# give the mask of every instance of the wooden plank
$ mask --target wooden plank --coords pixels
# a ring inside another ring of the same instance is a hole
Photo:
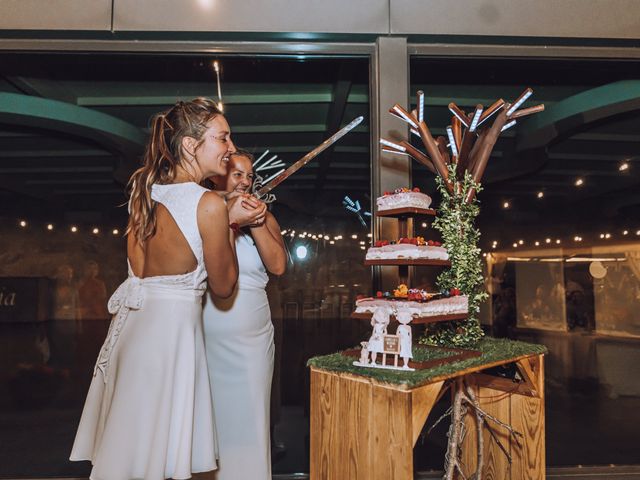
[[[534,372],[531,364],[529,359],[522,359],[516,362],[516,366],[522,375],[525,381],[530,387],[536,397],[539,389],[537,376]]]
[[[369,382],[352,380],[348,378],[340,377],[339,382],[338,425],[339,431],[338,438],[339,442],[333,446],[333,450],[336,455],[333,460],[335,464],[336,474],[333,478],[340,479],[367,480],[372,477],[370,458],[371,452],[370,444],[372,437],[372,414],[371,410],[373,385]]]
[[[372,438],[371,463],[372,467],[369,479],[374,480],[408,480],[413,478],[413,458],[411,398],[410,393],[377,386],[373,390],[372,409]],[[342,477],[341,480],[347,479],[349,477]]]
[[[506,456],[500,447],[494,440],[489,430],[486,427],[483,432],[484,446],[484,465],[482,478],[486,480],[500,480],[511,479],[511,467]],[[511,425],[511,400],[514,395],[507,394],[501,391],[483,387],[478,387],[477,399],[482,409],[488,414],[498,419],[507,425]],[[485,423],[492,431],[495,436],[507,450],[512,454],[512,450],[510,444],[510,436],[508,431],[490,420],[485,419]]]
[[[338,386],[337,375],[312,369],[311,373],[310,388],[310,475],[311,479],[326,480],[337,477],[332,475],[332,469],[336,462],[333,456],[335,452],[332,437],[335,433],[334,426],[335,420],[340,414],[337,410],[336,393]]]
[[[545,435],[544,378],[544,369],[543,356],[539,355],[532,359],[532,369],[536,377],[537,382],[539,398],[530,398],[518,395],[512,395],[511,414],[511,424],[513,428],[522,433],[524,437],[520,441],[520,445],[513,445],[512,450],[513,461],[512,466],[512,480],[544,480],[546,474],[545,465]]]
[[[502,391],[504,392],[523,395],[527,396],[536,397],[538,392],[534,389],[534,385],[524,382],[515,382],[509,379],[481,373],[475,373],[468,376],[474,379],[476,383],[480,386]]]
[[[426,385],[411,391],[411,405],[412,419],[413,441],[414,446],[431,411],[431,410],[438,399],[444,382],[437,382],[437,383]]]

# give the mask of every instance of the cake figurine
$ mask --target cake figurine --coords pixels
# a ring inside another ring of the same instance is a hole
[[[396,312],[396,318],[400,324],[397,328],[396,334],[399,338],[400,350],[399,356],[403,359],[403,369],[409,369],[408,363],[410,358],[412,358],[412,333],[411,326],[408,324],[413,320],[412,314],[408,311],[403,309]]]
[[[383,196],[377,198],[376,202],[378,211],[381,212],[394,209],[405,208],[430,209],[432,201],[431,197],[421,192],[419,188],[416,187],[412,189],[406,188],[400,188],[393,191],[384,192]]]
[[[375,366],[376,362],[377,353],[382,353],[382,365],[385,365],[386,361],[386,354],[384,351],[384,337],[387,333],[387,327],[390,321],[390,310],[385,307],[379,307],[375,309],[372,318],[371,323],[373,330],[372,334],[368,342],[368,347],[371,357],[371,364]]]

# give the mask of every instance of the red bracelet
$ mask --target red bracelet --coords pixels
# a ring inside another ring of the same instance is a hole
[[[238,223],[234,222],[229,224],[229,228],[236,234],[238,234],[240,231],[240,227]]]

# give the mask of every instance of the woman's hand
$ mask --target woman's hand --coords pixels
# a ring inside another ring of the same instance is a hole
[[[267,205],[249,194],[242,194],[235,192],[231,192],[227,197],[227,207],[229,214],[229,219],[230,223],[235,223],[242,227],[264,223],[267,210]]]

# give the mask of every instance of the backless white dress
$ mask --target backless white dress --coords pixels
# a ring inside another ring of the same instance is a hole
[[[202,296],[206,288],[206,273],[201,239],[197,223],[197,205],[206,189],[194,183],[152,186],[152,198],[166,207],[187,240],[197,260],[197,268],[188,274],[137,278],[129,267],[129,277],[116,291],[107,304],[113,316],[107,337],[98,358],[71,454],[70,460],[92,460],[93,466],[90,478],[94,480],[153,480],[190,478],[192,473],[216,469],[216,438],[202,326]]]
[[[214,298],[208,292],[203,313],[206,349],[219,444],[218,469],[213,477],[219,480],[271,480],[270,439],[270,398],[274,359],[274,333],[269,306],[265,289],[268,281],[268,275],[252,238],[248,235],[239,235],[235,243],[239,265],[239,276],[236,290],[229,299]]]

